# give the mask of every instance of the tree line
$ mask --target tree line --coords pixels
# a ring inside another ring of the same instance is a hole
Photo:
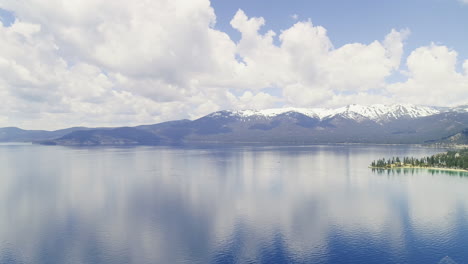
[[[371,167],[376,168],[383,168],[406,167],[428,167],[445,168],[464,169],[468,170],[468,149],[462,149],[460,150],[453,150],[443,153],[436,154],[431,156],[421,158],[409,157],[404,157],[400,159],[399,157],[394,157],[390,159],[383,158],[371,162]]]

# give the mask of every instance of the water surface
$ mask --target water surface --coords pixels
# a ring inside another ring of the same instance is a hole
[[[432,155],[442,150],[409,146],[334,145],[297,147],[144,147],[122,148],[73,148],[54,146],[17,145],[0,145],[0,263],[334,263],[437,263],[447,255],[458,263],[468,263],[468,177],[465,173],[422,170],[373,171],[367,167],[372,160],[383,157]]]

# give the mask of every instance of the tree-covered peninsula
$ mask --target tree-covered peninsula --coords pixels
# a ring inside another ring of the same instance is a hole
[[[458,150],[453,150],[442,153],[437,154],[427,157],[419,158],[411,157],[395,157],[388,159],[383,158],[372,162],[370,166],[372,168],[390,169],[397,168],[424,168],[443,169],[447,169],[468,170],[468,149],[462,149]]]

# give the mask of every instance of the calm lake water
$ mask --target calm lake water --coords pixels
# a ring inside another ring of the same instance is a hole
[[[415,170],[384,172],[373,171],[367,167],[376,158],[408,155],[419,156],[431,155],[442,150],[409,146],[334,145],[298,147],[192,147],[73,148],[53,146],[16,145],[0,145],[0,263],[255,263],[437,263],[447,255],[459,264],[468,263],[468,174]]]

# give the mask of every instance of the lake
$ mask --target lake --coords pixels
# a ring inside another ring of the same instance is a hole
[[[437,153],[444,150],[411,146],[329,145],[286,147],[244,146],[87,148],[7,144],[0,146],[0,263],[286,263],[437,263],[447,256],[457,263],[468,263],[468,173],[423,170],[378,171],[367,168],[371,161],[382,157],[407,156],[420,157]]]

